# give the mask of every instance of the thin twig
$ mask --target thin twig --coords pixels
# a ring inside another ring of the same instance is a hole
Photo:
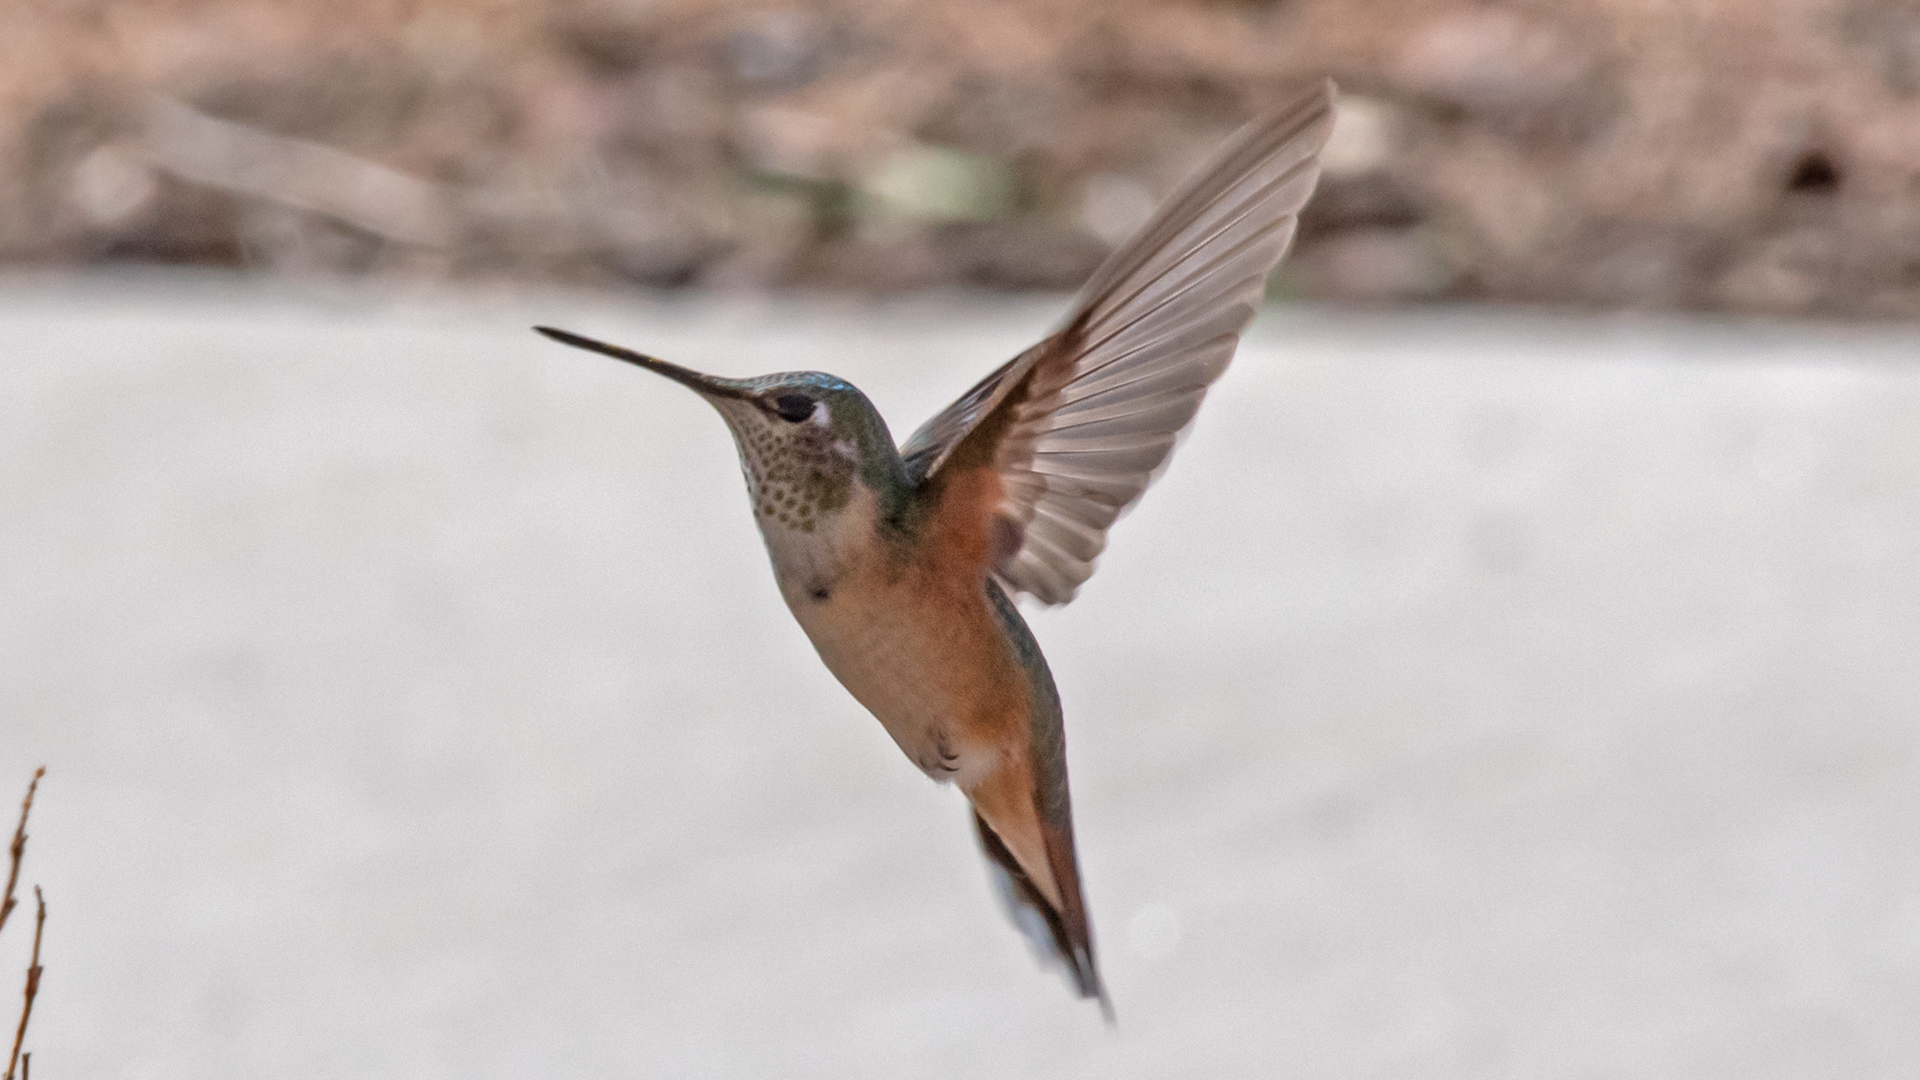
[[[16,903],[14,894],[26,843],[25,828],[39,779],[44,776],[45,770],[44,765],[36,770],[22,805],[20,819],[10,845],[10,868],[4,892],[0,894],[0,930],[4,926]]]
[[[34,940],[24,993],[24,1003],[4,1080],[14,1080],[14,1067],[21,1055],[21,1050],[43,969],[39,961],[42,934],[46,915],[46,908],[40,887],[36,885],[34,889],[37,903],[37,914]]]
[[[30,961],[24,992],[24,1001],[4,1080],[14,1080],[16,1063],[21,1063],[22,1047],[43,969],[40,963],[40,953],[47,907],[41,889],[37,884],[34,889],[37,906],[37,914]],[[44,766],[36,770],[22,805],[21,815],[9,848],[10,867],[4,893],[0,895],[0,929],[4,926],[17,902],[14,895],[26,845],[26,826],[39,780],[45,775]],[[30,1070],[30,1054],[23,1063],[22,1080],[26,1080],[26,1070]]]

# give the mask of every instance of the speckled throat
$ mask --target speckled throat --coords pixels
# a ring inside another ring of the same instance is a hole
[[[764,523],[812,534],[822,518],[845,508],[850,503],[857,470],[857,446],[839,436],[831,423],[830,406],[817,406],[813,417],[792,423],[749,402],[719,399],[714,401],[735,437],[744,476],[755,512]]]

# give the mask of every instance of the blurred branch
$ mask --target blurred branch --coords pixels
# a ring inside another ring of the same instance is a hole
[[[42,890],[36,885],[34,889],[37,911],[31,955],[24,991],[24,1001],[3,1080],[14,1080],[16,1063],[22,1065],[21,1080],[27,1080],[25,1069],[30,1069],[30,1057],[22,1064],[22,1047],[42,973],[40,954],[46,911]],[[0,929],[4,928],[5,923],[16,903],[14,894],[26,844],[26,826],[39,780],[45,775],[45,769],[43,765],[34,774],[23,802],[20,818],[9,848],[10,866],[4,893],[0,895]]]
[[[46,915],[46,907],[40,888],[36,885],[34,890],[37,904],[37,913],[34,938],[24,993],[24,1002],[4,1080],[14,1080],[15,1064],[20,1060],[21,1050],[43,969],[39,961],[43,929]],[[21,1080],[27,1080],[23,1073]]]
[[[388,239],[431,247],[450,245],[454,231],[441,187],[327,145],[276,135],[251,126],[213,117],[171,100],[159,99],[148,108],[145,127],[153,163],[183,180],[327,214]]]
[[[26,842],[25,828],[39,780],[44,776],[45,770],[43,765],[35,772],[24,800],[18,824],[10,845],[10,868],[4,892],[0,894],[0,929],[3,929],[9,916],[16,905],[15,891]]]

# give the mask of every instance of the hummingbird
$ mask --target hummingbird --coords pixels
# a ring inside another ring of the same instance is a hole
[[[1075,847],[1060,699],[1042,651],[1012,600],[1023,593],[1048,606],[1067,603],[1091,574],[1109,528],[1154,479],[1263,301],[1268,275],[1285,252],[1319,176],[1319,153],[1332,129],[1333,84],[1327,80],[1237,132],[1095,271],[1054,333],[996,369],[897,447],[884,419],[860,389],[820,371],[725,379],[552,327],[534,328],[552,339],[628,362],[690,388],[716,409],[734,437],[750,500],[782,597],[829,670],[927,777],[957,786],[972,806],[974,830],[1007,911],[1044,961],[1061,967],[1080,998],[1096,998],[1109,1023],[1114,1015],[1099,972]]]

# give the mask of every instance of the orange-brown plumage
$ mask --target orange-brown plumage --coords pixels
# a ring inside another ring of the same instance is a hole
[[[996,685],[995,706],[972,719],[969,736],[997,749],[993,767],[977,778],[962,778],[959,784],[980,816],[1006,848],[1048,904],[1064,915],[1062,881],[1072,882],[1075,944],[1085,945],[1087,936],[1078,893],[1078,870],[1069,832],[1047,828],[1038,809],[1049,800],[1048,785],[1058,785],[1064,792],[1065,776],[1052,777],[1036,769],[1030,735],[1038,702],[1032,674],[1019,663],[987,593],[988,578],[1008,547],[997,511],[1005,497],[1005,485],[993,462],[1014,413],[1010,407],[995,409],[963,439],[935,479],[924,486],[931,511],[923,570],[928,579],[916,587],[946,593],[950,604],[937,621],[950,625],[989,626],[995,661],[976,670],[977,676]],[[1011,405],[1026,398],[1026,379],[1007,398]],[[1052,678],[1042,671],[1049,693]]]

